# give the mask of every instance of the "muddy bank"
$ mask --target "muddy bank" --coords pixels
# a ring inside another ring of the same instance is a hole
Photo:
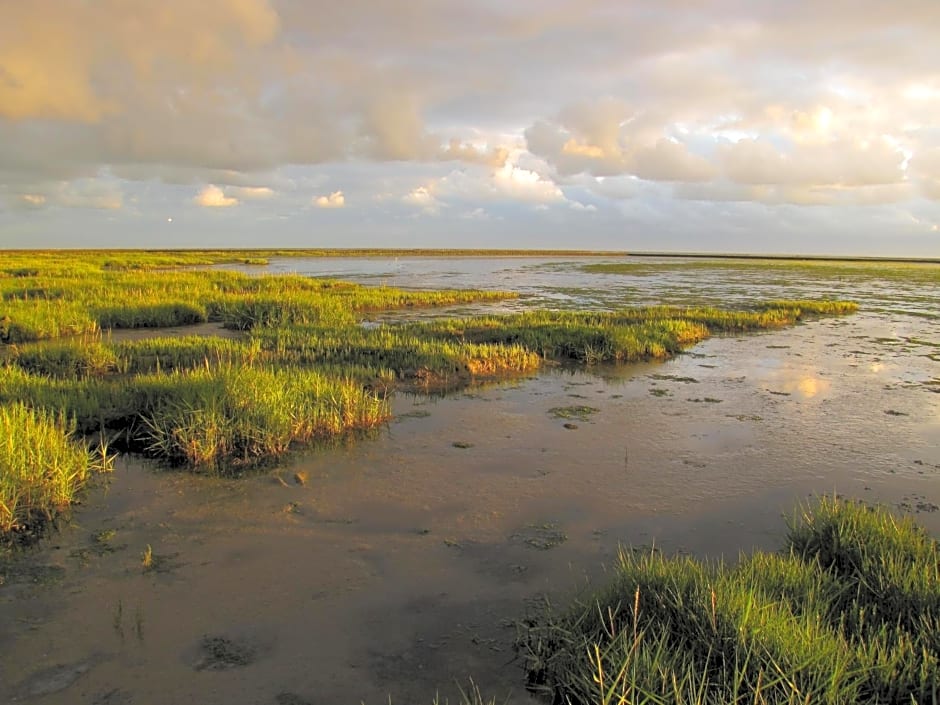
[[[921,319],[862,314],[749,337],[711,339],[671,362],[582,372],[559,370],[441,398],[400,395],[395,401],[396,420],[372,440],[297,457],[287,466],[238,481],[156,471],[136,461],[126,462],[76,510],[74,522],[6,571],[0,591],[0,701],[37,703],[249,703],[430,702],[436,693],[453,700],[471,675],[486,695],[526,702],[521,672],[511,661],[512,621],[543,593],[559,598],[601,574],[623,544],[735,558],[740,550],[777,547],[782,539],[784,513],[812,494],[832,492],[878,501],[912,513],[936,534],[940,527],[940,400],[937,363],[917,341],[934,334]]]

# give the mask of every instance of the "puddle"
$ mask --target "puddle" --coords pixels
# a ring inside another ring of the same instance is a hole
[[[847,319],[818,321],[746,338],[712,338],[668,363],[577,370],[562,369],[440,398],[400,395],[394,399],[394,421],[373,439],[309,453],[265,474],[230,480],[161,471],[135,460],[123,460],[105,486],[91,492],[69,525],[0,573],[0,701],[43,705],[181,703],[364,703],[457,701],[471,676],[485,697],[528,703],[521,669],[512,662],[513,620],[524,616],[526,603],[545,593],[558,600],[598,578],[624,547],[736,558],[739,552],[781,545],[785,515],[814,494],[835,493],[888,504],[940,534],[940,409],[937,363],[912,344],[908,353],[879,339],[938,340],[937,323],[924,317],[864,312]],[[141,565],[149,549],[151,569]]]

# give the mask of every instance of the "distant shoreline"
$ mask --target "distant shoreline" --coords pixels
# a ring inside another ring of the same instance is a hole
[[[285,257],[519,257],[565,256],[570,257],[611,257],[712,259],[735,260],[869,262],[927,264],[940,264],[940,257],[903,257],[848,255],[817,255],[738,253],[594,250],[572,249],[491,249],[405,248],[168,248],[161,249],[131,248],[55,248],[23,249],[1,249],[0,253],[21,254],[25,253],[46,254],[65,253],[72,254],[101,253],[206,254],[224,254],[230,256],[243,253],[250,256]]]

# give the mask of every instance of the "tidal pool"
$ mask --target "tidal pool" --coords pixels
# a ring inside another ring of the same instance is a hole
[[[299,455],[283,466],[233,481],[167,471],[127,458],[74,510],[72,522],[6,570],[0,594],[0,702],[51,704],[178,704],[430,703],[436,695],[456,703],[471,676],[486,697],[528,703],[520,667],[512,661],[513,621],[545,596],[557,603],[602,576],[622,546],[735,559],[740,551],[781,546],[787,514],[816,494],[833,493],[894,506],[940,535],[940,325],[929,313],[940,310],[937,285],[891,281],[839,290],[825,279],[784,283],[753,273],[720,281],[671,268],[639,278],[584,273],[580,261],[509,258],[501,260],[350,261],[360,268],[344,272],[339,261],[284,261],[271,266],[405,286],[396,273],[419,269],[412,286],[476,286],[522,290],[527,297],[514,305],[614,306],[637,303],[758,298],[834,295],[862,301],[861,313],[760,334],[709,339],[668,363],[582,369],[548,368],[540,374],[438,397],[398,395],[394,420],[372,437]],[[339,271],[307,271],[307,262]]]

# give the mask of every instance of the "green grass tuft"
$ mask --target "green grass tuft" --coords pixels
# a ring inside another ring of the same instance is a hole
[[[899,520],[886,511],[835,499],[825,499],[793,520],[787,551],[779,554],[756,553],[733,566],[703,562],[686,557],[668,558],[656,553],[623,553],[609,585],[561,610],[547,605],[521,623],[516,647],[524,661],[530,688],[553,697],[555,701],[575,704],[642,703],[827,703],[934,703],[940,696],[940,586],[937,543],[909,520]]]
[[[92,472],[109,468],[111,463],[104,451],[96,458],[85,444],[74,439],[74,424],[61,413],[32,409],[22,403],[0,404],[0,536],[29,527],[37,522],[51,518],[55,512],[71,503]]]

